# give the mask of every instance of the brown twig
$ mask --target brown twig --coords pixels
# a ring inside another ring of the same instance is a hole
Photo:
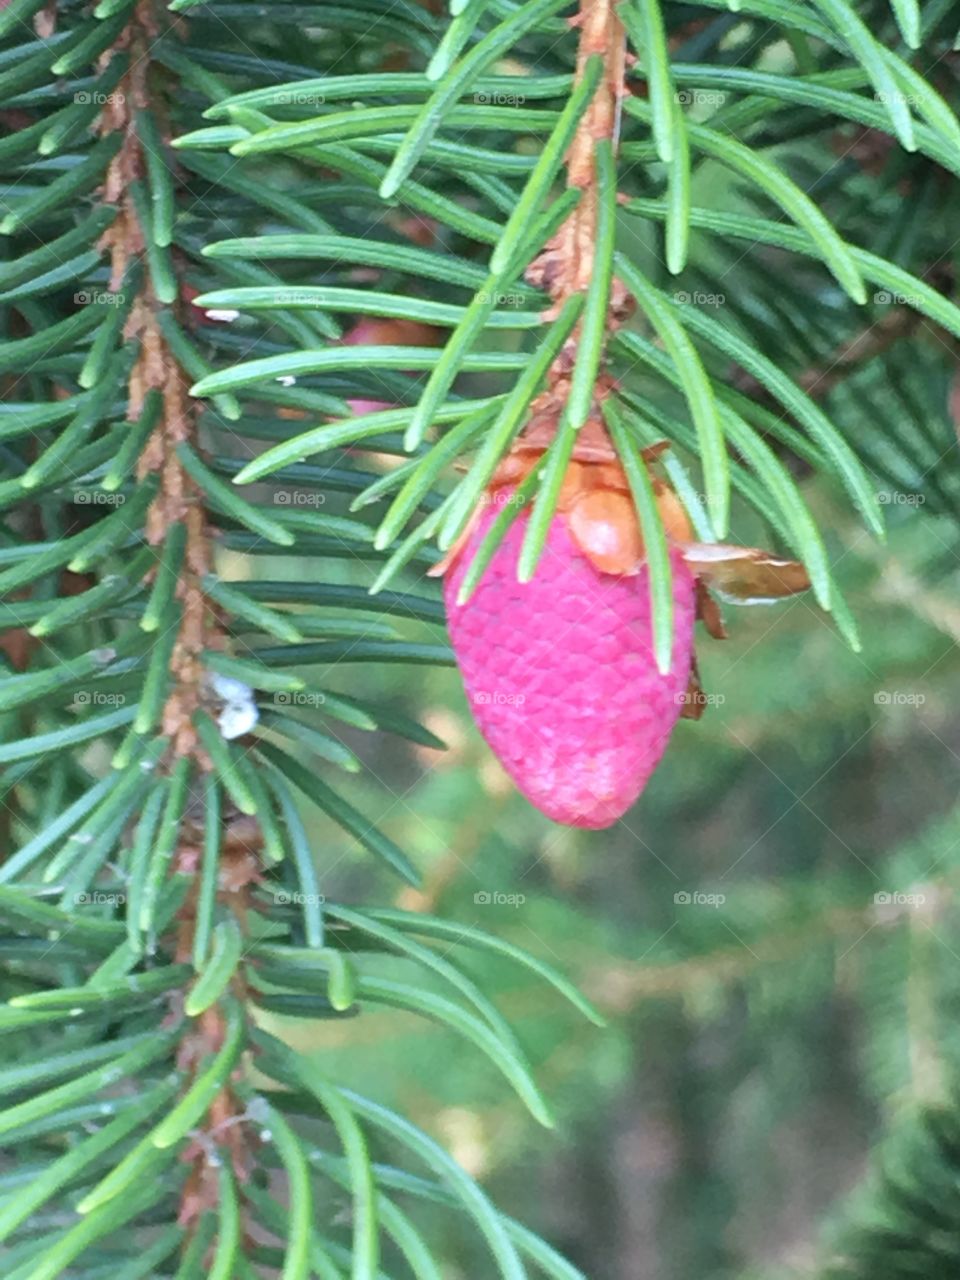
[[[611,0],[581,0],[580,11],[570,23],[580,31],[575,80],[582,79],[588,59],[598,55],[605,61],[603,77],[578,127],[566,158],[567,184],[584,192],[576,208],[528,269],[526,277],[530,283],[546,290],[554,301],[549,314],[556,314],[568,297],[587,288],[593,272],[597,217],[597,185],[593,156],[596,143],[604,138],[617,143],[625,76],[626,34]]]
[[[581,0],[579,15],[573,21],[580,33],[575,79],[582,79],[588,59],[598,55],[604,60],[604,75],[578,128],[566,160],[568,186],[581,189],[584,196],[558,234],[556,246],[558,272],[549,289],[556,305],[575,292],[582,292],[588,287],[593,273],[597,218],[597,188],[593,149],[599,140],[608,139],[615,144],[618,136],[625,75],[626,34],[611,0]]]
[[[160,489],[147,514],[146,533],[150,545],[161,545],[172,527],[183,523],[187,533],[183,572],[177,594],[183,611],[171,666],[175,684],[163,716],[163,731],[171,737],[173,753],[202,759],[191,718],[204,697],[199,655],[205,648],[221,646],[217,612],[206,598],[199,583],[211,567],[210,540],[201,493],[176,456],[176,445],[197,435],[196,409],[188,395],[189,380],[166,343],[158,322],[159,304],[148,279],[134,302],[125,326],[124,339],[138,343],[140,353],[129,378],[128,417],[136,420],[151,389],[161,393],[163,411],[138,463],[138,479],[154,473],[160,477]],[[154,69],[148,51],[160,33],[152,0],[140,0],[116,49],[127,47],[131,65],[104,111],[101,128],[105,132],[121,131],[125,141],[108,168],[103,191],[104,202],[117,204],[121,212],[103,239],[111,254],[111,290],[120,292],[131,260],[144,254],[143,232],[130,194],[131,183],[143,179],[146,169],[143,147],[136,131],[136,112],[154,108],[150,82]]]
[[[555,317],[569,297],[587,290],[594,272],[598,203],[598,189],[594,157],[596,143],[607,138],[615,147],[619,134],[623,97],[625,92],[626,32],[616,12],[615,0],[580,0],[580,10],[570,25],[580,31],[575,81],[582,79],[588,61],[597,55],[603,59],[604,69],[600,83],[576,131],[566,158],[567,186],[583,191],[576,208],[526,271],[527,282],[548,292],[553,302],[545,318]],[[579,325],[572,333],[549,371],[546,391],[534,402],[530,419],[547,443],[555,433],[567,398],[579,337]],[[580,435],[593,449],[612,454],[599,411],[599,404],[615,385],[612,379],[601,374],[595,388],[596,410]],[[620,281],[614,279],[608,311],[610,332],[632,311],[632,300]]]
[[[189,381],[164,336],[158,319],[164,304],[156,297],[148,275],[130,310],[124,329],[124,341],[136,343],[139,351],[128,380],[128,417],[136,420],[150,391],[159,393],[163,411],[138,463],[137,477],[159,476],[159,489],[146,517],[146,541],[159,547],[176,524],[186,528],[186,549],[176,596],[180,605],[178,633],[171,660],[172,690],[163,712],[163,731],[171,740],[170,757],[191,757],[202,770],[210,767],[196,737],[192,717],[206,696],[201,651],[224,646],[221,615],[202,589],[202,578],[212,568],[212,537],[201,490],[186,472],[175,451],[178,444],[198,437],[198,410],[188,395]],[[131,194],[131,184],[145,179],[146,157],[136,126],[137,112],[155,109],[164,99],[155,79],[166,73],[150,60],[150,50],[161,33],[160,20],[170,21],[154,0],[139,0],[127,27],[104,61],[125,50],[131,65],[101,113],[101,133],[121,133],[124,142],[109,166],[101,194],[103,202],[117,205],[120,212],[102,240],[111,260],[111,291],[120,292],[131,263],[145,255],[144,235]],[[219,1181],[208,1154],[218,1146],[227,1148],[238,1179],[248,1177],[250,1162],[242,1124],[237,1122],[244,1109],[228,1086],[217,1096],[197,1137],[182,1157],[192,1166],[181,1200],[180,1222],[192,1227],[204,1211],[217,1206]],[[225,813],[221,838],[219,898],[242,925],[248,912],[252,886],[260,879],[261,834],[257,822],[232,811]],[[177,874],[194,876],[194,886],[176,920],[175,959],[190,961],[195,927],[195,903],[205,818],[200,800],[190,804],[173,863]],[[226,1028],[222,1010],[216,1003],[200,1017],[178,1046],[178,1068],[193,1075],[221,1046]]]

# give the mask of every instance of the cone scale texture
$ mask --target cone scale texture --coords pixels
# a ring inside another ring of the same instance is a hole
[[[675,636],[671,671],[659,673],[653,653],[647,568],[630,577],[601,573],[576,547],[562,513],[554,517],[541,561],[531,583],[517,582],[517,562],[528,518],[525,512],[515,520],[468,603],[459,606],[455,600],[469,562],[498,511],[490,507],[445,577],[445,596],[449,629],[471,710],[485,738],[524,796],[555,822],[586,828],[604,828],[618,820],[639,796],[661,757],[682,709],[692,661],[696,582],[678,551],[672,553]]]

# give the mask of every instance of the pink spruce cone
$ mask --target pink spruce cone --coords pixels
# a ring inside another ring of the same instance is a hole
[[[497,512],[494,505],[484,515],[445,578],[445,597],[450,635],[474,716],[485,738],[522,793],[547,816],[560,823],[594,829],[613,825],[637,799],[661,758],[682,708],[691,668],[696,607],[696,581],[678,551],[671,551],[675,618],[673,665],[667,675],[659,674],[653,654],[647,568],[630,577],[601,572],[578,549],[561,514],[553,519],[545,549],[532,581],[523,585],[516,580],[517,561],[528,517],[525,512],[515,520],[469,601],[460,607],[455,600],[468,565]]]

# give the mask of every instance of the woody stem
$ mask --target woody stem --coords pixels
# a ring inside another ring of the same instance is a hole
[[[188,757],[200,771],[210,768],[192,719],[204,696],[202,651],[224,646],[222,619],[201,585],[213,566],[213,532],[207,518],[202,490],[187,473],[177,453],[177,445],[198,439],[198,408],[188,397],[189,379],[164,331],[164,316],[179,322],[184,305],[179,298],[170,303],[158,297],[147,269],[130,307],[123,336],[138,352],[127,381],[128,417],[136,422],[149,396],[160,405],[155,426],[138,461],[137,480],[158,477],[157,493],[147,513],[145,533],[148,544],[161,547],[174,527],[183,526],[186,534],[174,606],[161,625],[176,629],[169,662],[170,692],[162,713],[162,731],[170,743],[166,765]],[[148,177],[147,157],[137,115],[151,112],[159,135],[166,135],[164,70],[149,55],[169,19],[157,0],[137,0],[126,27],[103,61],[126,52],[130,64],[101,116],[101,133],[121,135],[122,142],[106,173],[100,198],[120,211],[102,240],[111,262],[111,290],[116,293],[129,286],[131,264],[145,261],[147,234],[132,189]],[[191,1231],[204,1211],[217,1204],[217,1170],[205,1155],[205,1143],[226,1149],[237,1177],[244,1179],[249,1161],[242,1126],[232,1122],[242,1109],[229,1083],[216,1096],[185,1157],[192,1167],[182,1195],[180,1222]],[[259,830],[248,820],[229,811],[215,818],[220,856],[219,900],[243,927],[252,884],[259,874]],[[179,875],[193,876],[194,885],[176,919],[173,945],[177,961],[191,961],[199,862],[209,815],[195,807],[180,828],[172,866]],[[179,1067],[189,1078],[218,1051],[223,1041],[226,1023],[221,1002],[204,1010],[180,1040],[177,1057]],[[173,994],[173,1015],[179,1014],[182,992]]]
[[[566,159],[568,186],[581,189],[583,194],[575,210],[561,228],[556,243],[560,267],[550,290],[556,304],[561,304],[572,294],[586,290],[593,272],[597,217],[597,187],[594,152],[597,141],[608,139],[616,146],[624,86],[626,50],[626,32],[617,15],[614,0],[581,0],[579,13],[574,22],[580,33],[577,58],[576,81],[580,80],[590,57],[601,56],[604,64],[604,73],[588,108],[580,122]]]

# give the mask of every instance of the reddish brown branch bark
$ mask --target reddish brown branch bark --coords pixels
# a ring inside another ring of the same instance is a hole
[[[608,138],[615,146],[618,136],[625,75],[626,36],[612,0],[581,0],[580,11],[574,22],[580,33],[575,80],[580,81],[589,58],[598,55],[604,59],[604,74],[576,133],[566,160],[568,186],[582,189],[583,195],[576,209],[561,229],[556,247],[560,269],[550,291],[555,301],[561,304],[571,293],[585,291],[592,277],[597,224],[597,190],[594,159],[595,143]]]
[[[161,545],[173,525],[185,524],[187,534],[184,568],[176,595],[183,611],[171,666],[175,684],[163,715],[163,730],[171,739],[174,753],[202,758],[191,719],[204,697],[199,655],[205,648],[221,646],[217,612],[206,599],[199,583],[211,567],[210,540],[200,490],[185,471],[175,452],[176,444],[195,437],[197,410],[188,395],[189,382],[165,340],[158,324],[160,306],[148,279],[135,300],[125,326],[124,339],[138,343],[140,353],[129,378],[128,417],[136,421],[149,391],[156,390],[162,397],[162,414],[138,464],[138,478],[157,473],[161,486],[147,516],[146,535],[151,545]],[[121,212],[103,239],[111,254],[111,290],[120,292],[131,261],[144,255],[144,237],[130,192],[132,182],[145,180],[146,160],[136,129],[136,113],[150,109],[156,117],[156,95],[151,92],[151,80],[157,73],[148,52],[160,34],[153,0],[139,0],[128,27],[108,58],[124,48],[129,54],[131,67],[104,108],[101,131],[122,133],[125,141],[109,166],[103,190],[104,202],[117,204]]]
[[[580,32],[575,80],[579,82],[591,57],[600,56],[604,62],[601,80],[575,134],[565,161],[568,186],[583,191],[576,208],[526,271],[527,281],[549,293],[553,301],[545,317],[554,318],[568,298],[587,289],[594,274],[599,196],[594,155],[597,142],[608,139],[615,148],[618,140],[623,97],[625,92],[626,32],[616,12],[615,0],[580,0],[580,11],[570,24]],[[555,434],[569,394],[569,381],[576,357],[580,328],[576,327],[549,371],[546,390],[533,402],[529,426],[524,437],[527,444],[547,447]],[[595,387],[596,410],[579,433],[576,457],[591,455],[610,459],[614,456],[598,406],[615,384],[609,376],[601,373]],[[632,300],[620,281],[614,279],[608,310],[608,331],[615,329],[632,310]]]
[[[164,708],[162,730],[171,740],[170,756],[190,756],[202,770],[210,766],[194,732],[193,715],[207,696],[201,656],[204,649],[224,646],[221,614],[203,592],[202,579],[212,568],[212,536],[201,490],[186,472],[176,453],[177,444],[197,439],[199,410],[189,396],[189,381],[164,336],[158,319],[165,305],[156,297],[147,272],[124,325],[124,341],[137,343],[138,355],[128,379],[128,418],[135,421],[150,391],[159,393],[163,411],[138,463],[137,477],[159,476],[159,489],[146,517],[146,538],[151,545],[161,546],[174,525],[186,527],[186,550],[176,595],[181,610],[171,662],[172,690]],[[145,256],[144,234],[131,193],[131,184],[147,178],[146,156],[136,128],[136,113],[148,110],[157,118],[166,71],[151,62],[150,51],[169,15],[155,0],[140,0],[123,34],[103,61],[126,51],[131,65],[104,107],[99,127],[103,134],[121,133],[124,141],[108,168],[101,194],[103,202],[116,205],[120,212],[102,240],[111,260],[111,291],[119,293],[125,286],[131,264]],[[209,1157],[215,1146],[228,1149],[236,1175],[243,1181],[249,1174],[250,1160],[240,1119],[242,1108],[230,1087],[216,1097],[201,1131],[182,1157],[192,1166],[181,1202],[180,1221],[190,1226],[219,1200],[217,1172]],[[228,810],[221,833],[219,899],[243,926],[249,908],[251,887],[260,879],[261,832],[255,820]],[[175,958],[184,963],[192,960],[196,893],[206,817],[199,802],[190,806],[174,861],[175,872],[196,878],[176,923]],[[190,1077],[221,1047],[226,1026],[220,1006],[214,1005],[199,1017],[179,1044],[176,1064]],[[182,1003],[183,993],[176,993],[173,1003]],[[161,133],[169,133],[161,116]],[[237,979],[236,994],[244,998]]]

